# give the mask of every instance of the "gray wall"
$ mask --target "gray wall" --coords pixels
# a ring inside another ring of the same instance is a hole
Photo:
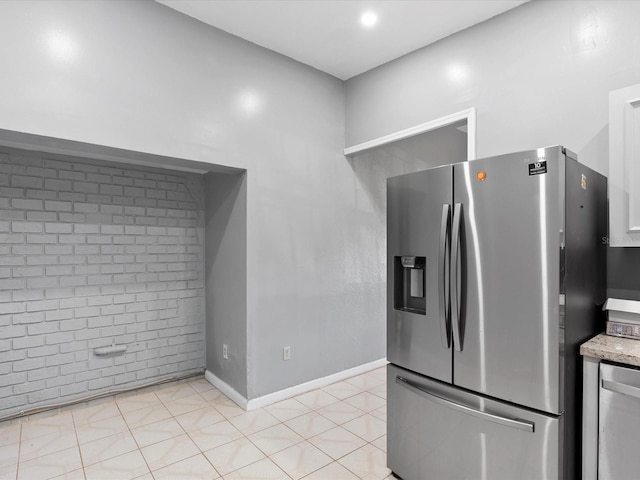
[[[4,2],[0,2],[0,58],[7,67],[0,76],[0,128],[148,153],[246,169],[247,209],[247,346],[229,344],[230,350],[246,361],[247,383],[241,375],[231,385],[252,398],[385,357],[383,338],[372,339],[367,332],[381,329],[381,317],[370,318],[362,307],[377,301],[380,273],[361,275],[361,265],[380,264],[377,250],[359,244],[373,234],[360,215],[370,206],[356,203],[354,171],[341,153],[344,146],[344,86],[342,81],[203,24],[156,3],[147,1]],[[292,360],[282,361],[282,347],[291,346]],[[221,339],[214,339],[208,348],[221,349]],[[213,319],[225,330],[228,318]]]
[[[246,174],[229,175],[210,173],[205,176],[206,201],[205,206],[205,220],[206,324],[207,368],[223,381],[232,386],[246,398],[247,394],[247,203]],[[228,352],[228,359],[223,359],[222,344],[231,346]]]
[[[203,178],[197,175],[1,148],[0,157],[0,416],[43,405],[79,398],[109,389],[142,384],[155,379],[201,371],[205,363],[204,320],[204,243]],[[124,355],[101,357],[94,356],[93,348],[107,346],[113,343],[128,347]]]
[[[346,144],[351,146],[470,107],[477,107],[477,158],[561,143],[578,154],[580,161],[606,175],[608,171],[608,91],[640,82],[640,1],[557,1],[532,1],[483,23],[350,80],[346,82]],[[640,295],[640,284],[635,266],[640,265],[640,248],[610,251],[608,283],[618,294]]]

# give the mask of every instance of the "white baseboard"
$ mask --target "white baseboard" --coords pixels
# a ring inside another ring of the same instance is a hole
[[[243,395],[238,392],[225,382],[217,377],[213,373],[206,369],[205,374],[205,379],[233,401],[239,406],[245,410],[247,410],[247,405],[248,401]]]
[[[278,402],[346,379],[384,366],[388,363],[385,357],[383,358],[324,377],[307,382],[256,398],[252,399],[247,399],[226,383],[207,370],[204,375],[206,379],[239,406],[247,411],[258,409]]]

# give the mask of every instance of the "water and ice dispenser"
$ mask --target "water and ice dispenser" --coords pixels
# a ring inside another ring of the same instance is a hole
[[[395,287],[394,298],[394,309],[425,315],[426,311],[425,276],[426,258],[417,256],[394,256],[394,283]]]

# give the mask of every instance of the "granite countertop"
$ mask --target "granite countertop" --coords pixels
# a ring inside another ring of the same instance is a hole
[[[606,334],[600,334],[580,346],[580,355],[627,364],[629,365],[640,366],[640,340],[604,335]]]

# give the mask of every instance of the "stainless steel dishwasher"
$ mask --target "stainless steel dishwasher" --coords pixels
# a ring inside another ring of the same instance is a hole
[[[598,480],[631,480],[640,478],[640,369],[610,364],[600,363],[599,425]]]

